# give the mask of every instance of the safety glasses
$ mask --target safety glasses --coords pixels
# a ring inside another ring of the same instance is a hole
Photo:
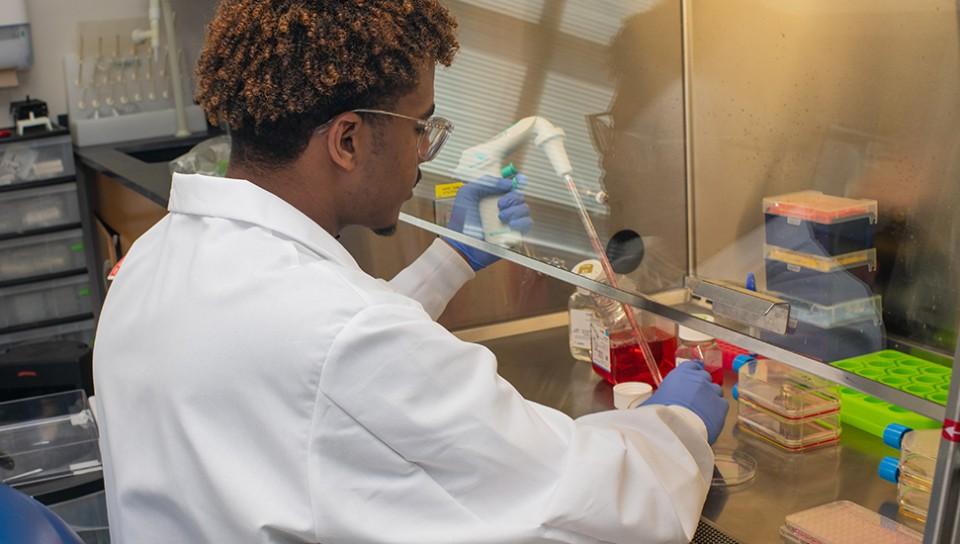
[[[369,109],[355,109],[350,112],[391,116],[416,122],[419,135],[418,148],[418,157],[421,162],[427,162],[433,160],[438,154],[454,129],[453,123],[442,117],[432,117],[426,120],[383,110]],[[323,132],[329,127],[333,120],[331,120],[317,128],[317,132]]]

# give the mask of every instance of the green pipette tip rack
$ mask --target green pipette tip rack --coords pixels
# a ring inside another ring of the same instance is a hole
[[[832,365],[847,371],[942,405],[946,404],[951,374],[950,368],[893,350],[884,350],[878,352],[833,362]],[[844,423],[855,426],[881,438],[888,423],[898,423],[915,429],[938,428],[941,423],[849,388],[841,388],[841,419]]]

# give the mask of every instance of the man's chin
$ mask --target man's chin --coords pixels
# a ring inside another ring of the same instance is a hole
[[[395,234],[397,230],[397,224],[394,224],[387,227],[376,228],[372,229],[375,234],[379,236],[391,236]]]

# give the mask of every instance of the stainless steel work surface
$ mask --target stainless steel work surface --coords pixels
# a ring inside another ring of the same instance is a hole
[[[712,489],[704,509],[704,517],[714,521],[719,528],[742,543],[764,543],[779,542],[778,529],[788,514],[837,500],[850,500],[897,520],[896,486],[880,479],[876,474],[877,464],[884,455],[896,455],[895,451],[882,445],[880,439],[845,425],[840,446],[803,453],[788,453],[736,429],[737,410],[734,402],[731,406],[723,433],[715,447],[744,451],[758,461],[757,476],[752,482],[726,490]],[[610,386],[593,373],[589,364],[575,361],[568,353],[566,328],[555,328],[483,342],[498,356],[500,374],[514,385],[527,399],[556,408],[573,417],[612,408],[612,391]],[[725,390],[728,399],[734,375],[729,373],[725,377]]]

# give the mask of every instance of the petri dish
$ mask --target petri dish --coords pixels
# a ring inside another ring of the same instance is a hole
[[[720,448],[714,449],[716,470],[711,485],[713,487],[732,487],[745,484],[755,479],[757,468],[757,461],[750,455],[740,451]]]

